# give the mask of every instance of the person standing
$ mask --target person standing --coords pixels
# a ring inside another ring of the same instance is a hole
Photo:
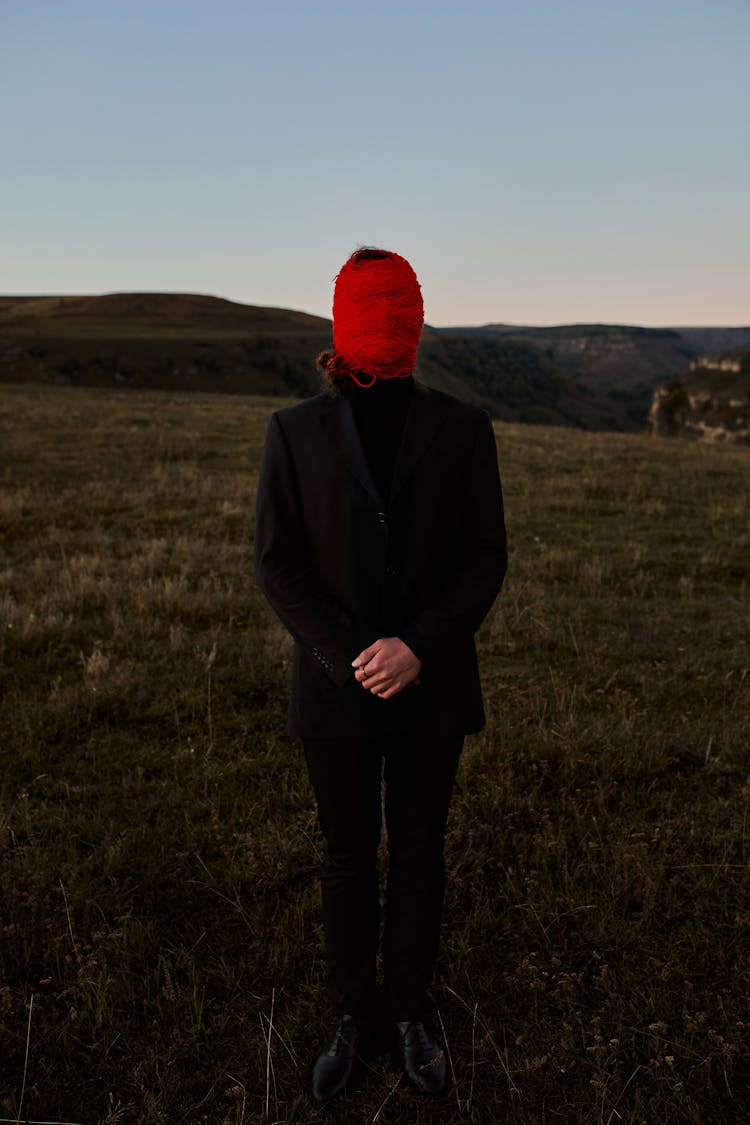
[[[427,386],[413,376],[424,317],[421,288],[411,265],[395,252],[363,247],[350,257],[336,277],[333,304],[333,347],[317,358],[325,384],[323,392],[271,414],[263,450],[257,496],[253,563],[257,583],[295,642],[287,732],[301,739],[325,844],[321,883],[329,997],[336,1024],[312,1068],[312,1094],[324,1102],[351,1088],[368,1034],[384,1019],[390,1027],[407,1077],[422,1093],[442,1093],[448,1080],[445,1054],[430,1025],[435,1005],[429,992],[437,959],[445,880],[443,852],[450,796],[465,737],[485,724],[474,636],[501,588],[508,563],[503,505],[493,425],[485,410]],[[380,932],[378,861],[384,807],[388,866],[382,941],[382,985],[375,979]]]

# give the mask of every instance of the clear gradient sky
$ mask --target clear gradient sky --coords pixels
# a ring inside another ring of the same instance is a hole
[[[611,322],[650,325],[750,324],[750,0],[0,0],[0,294],[95,293],[127,290],[191,291],[330,315],[332,279],[345,258],[361,243],[394,248],[410,259],[422,281],[428,324]]]

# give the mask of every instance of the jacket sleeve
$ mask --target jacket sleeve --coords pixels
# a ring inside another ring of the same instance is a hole
[[[297,642],[317,660],[323,670],[338,686],[342,686],[353,673],[351,662],[363,646],[352,616],[340,602],[325,586],[312,567],[305,531],[298,483],[292,458],[278,417],[274,413],[270,419],[262,456],[257,494],[254,546],[254,568],[256,581],[279,618]]]
[[[435,604],[418,613],[398,635],[427,667],[431,658],[450,648],[457,642],[472,637],[489,611],[501,587],[507,568],[507,547],[502,494],[494,433],[490,416],[485,412],[478,428],[468,474],[466,500],[466,518],[462,528],[455,533],[462,535],[464,546],[462,562]]]

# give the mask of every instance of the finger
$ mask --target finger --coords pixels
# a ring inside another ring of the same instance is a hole
[[[377,695],[391,686],[392,686],[392,682],[388,680],[371,683],[368,679],[362,686],[373,694]]]
[[[370,690],[381,690],[389,686],[393,683],[394,677],[382,671],[381,673],[373,675],[368,675],[363,682]]]
[[[388,677],[376,680],[371,677],[364,677],[359,682],[363,688],[374,692],[379,691],[390,685],[392,681],[390,677]]]
[[[370,646],[362,650],[352,662],[352,667],[358,668],[368,663],[376,654],[382,646],[382,639],[378,639]]]
[[[385,690],[379,690],[375,691],[370,692],[374,697],[379,699],[383,699],[387,697]]]
[[[377,694],[391,686],[392,682],[390,679],[385,679],[375,680],[368,678],[362,682],[362,687],[374,694]]]
[[[390,674],[386,668],[380,666],[371,660],[367,666],[355,670],[354,674],[357,681],[369,686],[378,680],[382,681],[384,677],[388,678]]]
[[[397,681],[385,690],[378,693],[379,698],[386,700],[391,698],[402,690],[400,682]]]

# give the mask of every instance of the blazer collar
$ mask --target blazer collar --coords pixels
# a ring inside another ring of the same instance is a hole
[[[327,398],[319,420],[348,470],[359,482],[377,504],[382,507],[392,503],[433,440],[447,413],[445,399],[434,394],[426,385],[415,380],[415,388],[406,417],[401,441],[395,464],[390,497],[386,498],[381,496],[372,476],[362,445],[350,401],[345,395],[335,399]]]

